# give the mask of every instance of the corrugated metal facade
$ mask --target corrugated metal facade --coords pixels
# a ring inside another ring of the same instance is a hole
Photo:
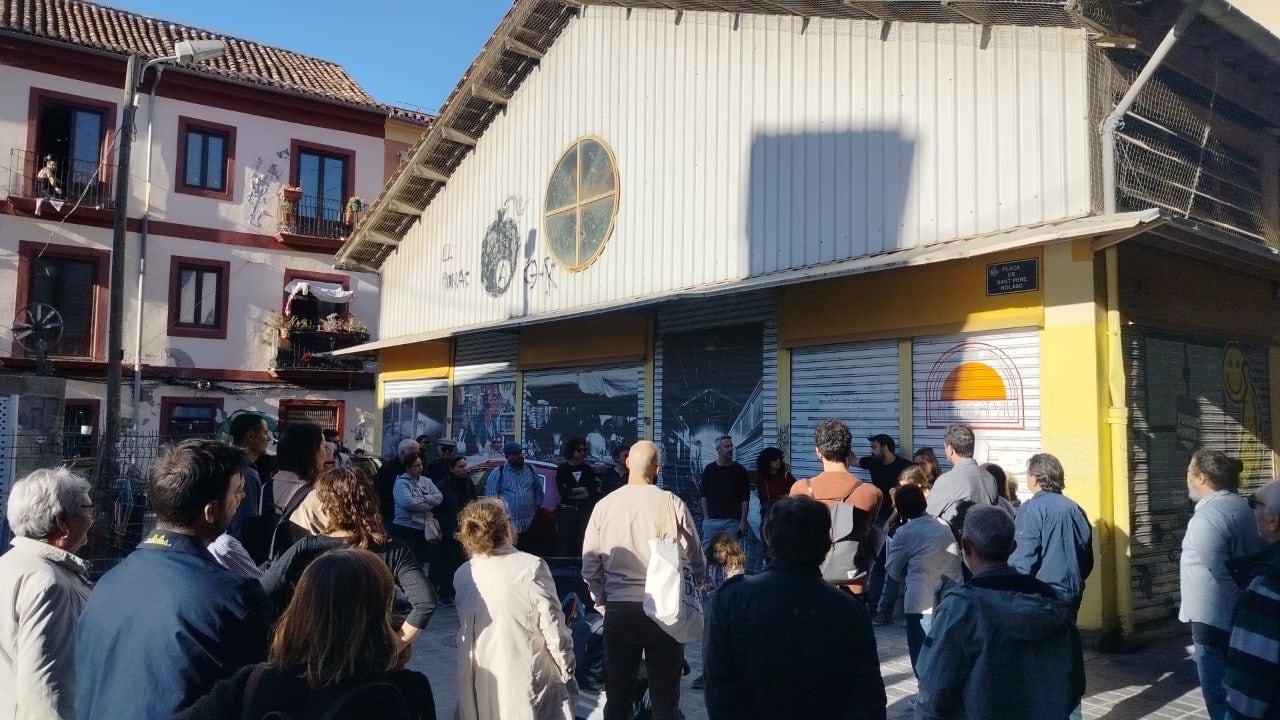
[[[495,383],[514,382],[516,377],[516,363],[518,336],[513,333],[484,333],[459,337],[455,343],[454,360],[454,385],[478,383]]]
[[[1073,29],[893,23],[882,40],[880,23],[783,17],[686,12],[678,25],[673,12],[590,7],[562,35],[383,268],[382,337],[460,327],[610,303],[1082,214],[1089,210],[1085,33]],[[542,211],[547,180],[565,148],[585,134],[599,136],[613,148],[620,180],[620,207],[611,239],[596,262],[582,272],[567,273],[554,263],[543,239]],[[512,220],[519,240],[497,277],[512,279],[496,296],[482,274],[481,251],[487,233],[510,242]]]
[[[790,461],[796,478],[810,477],[822,471],[821,464],[814,453],[813,434],[818,424],[830,417],[849,423],[854,435],[854,452],[860,456],[868,453],[866,437],[876,433],[886,433],[901,441],[899,413],[899,343],[895,340],[795,348],[791,357]],[[865,481],[870,481],[869,474],[856,468],[855,473]]]
[[[913,449],[932,446],[945,470],[949,467],[943,448],[944,429],[953,422],[963,422],[973,428],[976,438],[974,458],[980,463],[992,462],[1004,468],[1009,476],[1017,479],[1021,496],[1026,496],[1025,470],[1029,457],[1042,450],[1040,410],[1041,395],[1040,378],[1039,333],[1034,329],[977,334],[919,338],[913,339]]]
[[[1131,415],[1129,429],[1131,586],[1133,593],[1133,623],[1138,627],[1176,617],[1180,598],[1179,562],[1182,542],[1193,509],[1186,483],[1186,469],[1192,450],[1199,446],[1226,452],[1244,463],[1241,492],[1246,492],[1273,478],[1272,458],[1266,438],[1270,438],[1272,423],[1266,347],[1178,335],[1140,328],[1128,328],[1123,340],[1128,381],[1127,394]]]

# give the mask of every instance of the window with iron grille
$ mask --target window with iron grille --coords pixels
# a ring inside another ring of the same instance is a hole
[[[341,435],[344,431],[342,426],[343,420],[344,402],[340,400],[290,400],[286,399],[279,402],[279,421],[281,433],[291,423],[313,423],[318,425],[323,429],[335,429]]]
[[[223,404],[222,398],[167,398],[161,398],[161,427],[162,441],[173,442],[191,438],[211,438],[216,433]]]

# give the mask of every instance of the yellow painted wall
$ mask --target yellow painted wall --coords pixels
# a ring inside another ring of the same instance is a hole
[[[379,354],[379,381],[387,381],[411,379],[444,378],[449,376],[452,362],[452,343],[447,340],[440,340],[392,347],[381,350]]]
[[[1060,243],[1044,248],[1044,325],[1040,334],[1041,443],[1043,450],[1056,456],[1063,464],[1066,477],[1065,495],[1079,503],[1094,525],[1095,570],[1088,581],[1078,621],[1082,630],[1109,631],[1118,624],[1116,566],[1114,561],[1115,531],[1106,427],[1105,335],[1099,336],[1099,322],[1103,320],[1099,295],[1100,265],[1096,271],[1094,257],[1073,258],[1070,243]],[[1127,527],[1127,512],[1122,524]]]
[[[1121,305],[1125,321],[1151,326],[1221,337],[1248,338],[1274,344],[1280,341],[1280,306],[1274,298],[1276,284],[1265,279],[1251,276],[1223,267],[1138,244],[1123,244],[1119,248]]]
[[[785,288],[779,302],[779,342],[785,347],[862,340],[981,331],[1006,328],[1041,326],[1043,319],[1041,291],[987,297],[986,292],[986,264],[1041,256],[1039,248],[990,255],[982,258],[933,264],[821,281]],[[1042,262],[1041,284],[1043,288],[1045,275]]]
[[[519,336],[518,363],[519,369],[529,369],[576,365],[593,365],[628,362],[641,362],[648,356],[651,343],[651,321],[649,315],[637,313],[610,313],[535,325],[523,329]]]

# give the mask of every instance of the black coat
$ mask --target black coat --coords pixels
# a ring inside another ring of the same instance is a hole
[[[832,720],[885,720],[887,700],[869,611],[854,596],[823,581],[817,567],[800,567],[775,560],[762,575],[730,578],[715,592],[710,621],[710,637],[705,659],[706,703],[711,720],[777,720],[791,718],[822,718]]]

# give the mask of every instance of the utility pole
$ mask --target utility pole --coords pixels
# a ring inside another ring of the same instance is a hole
[[[107,482],[114,481],[117,469],[116,446],[121,430],[121,403],[122,385],[124,277],[127,229],[128,203],[130,195],[130,160],[134,129],[136,90],[144,58],[136,54],[128,56],[124,89],[121,124],[116,140],[118,146],[112,247],[110,271],[109,298],[106,417],[100,461],[106,474],[99,479]]]

